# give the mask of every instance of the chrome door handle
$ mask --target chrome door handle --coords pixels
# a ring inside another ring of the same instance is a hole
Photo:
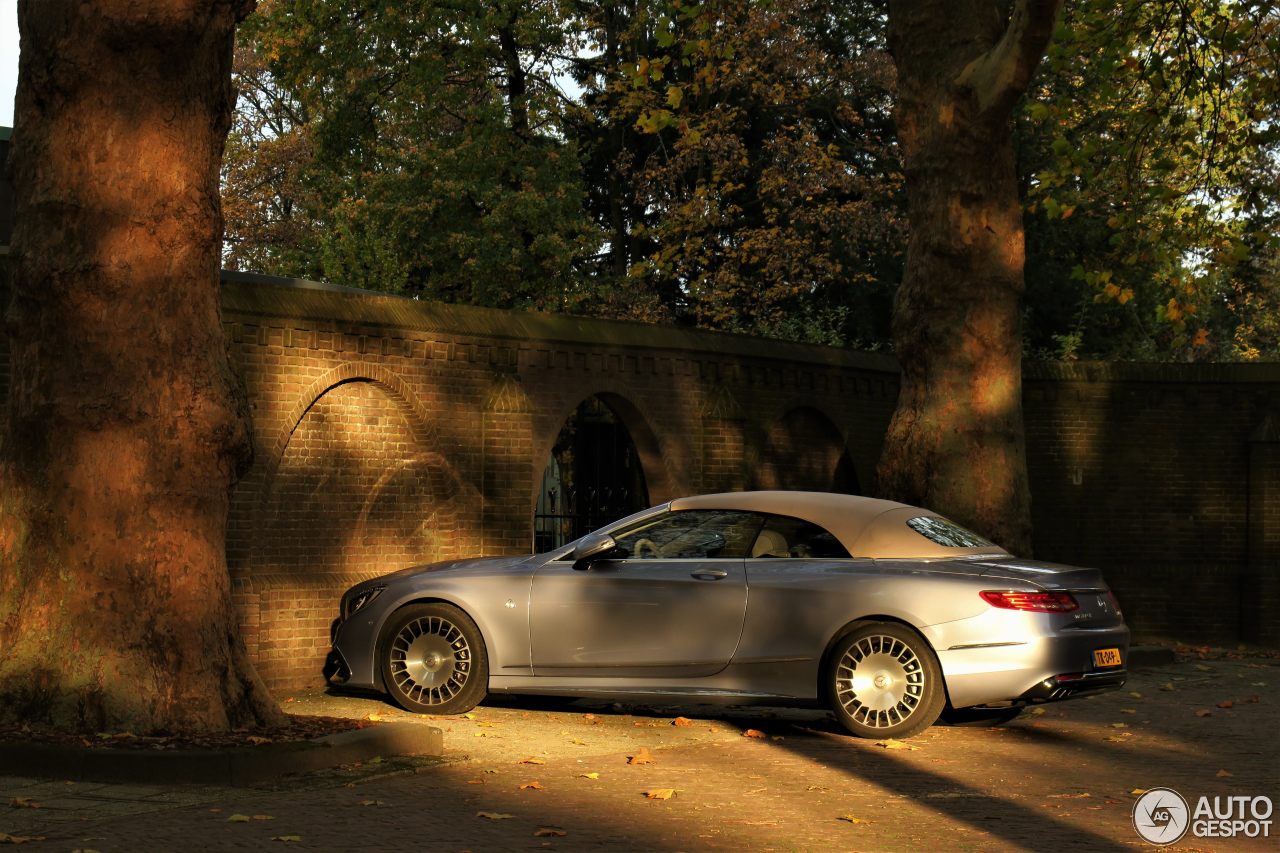
[[[691,577],[702,580],[718,580],[727,577],[728,572],[723,570],[707,569],[701,569],[691,572]]]

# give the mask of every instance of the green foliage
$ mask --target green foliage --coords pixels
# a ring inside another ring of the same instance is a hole
[[[633,18],[597,24],[606,61],[582,75],[587,105],[600,128],[595,166],[627,176],[622,191],[602,196],[601,214],[621,212],[611,242],[625,257],[610,266],[644,302],[632,301],[627,308],[651,319],[679,318],[706,327],[834,343],[887,336],[888,293],[900,260],[901,228],[898,195],[902,179],[893,155],[889,120],[891,65],[879,46],[878,20],[856,5],[812,0],[636,3]]]
[[[240,32],[235,65],[240,97],[223,172],[228,265],[455,301],[634,318],[844,345],[883,346],[906,241],[900,171],[893,134],[893,73],[884,49],[884,9],[874,0],[552,0],[449,3],[421,0],[264,0]],[[1084,0],[1068,4],[1048,57],[1017,121],[1021,178],[1027,206],[1027,352],[1049,358],[1244,359],[1280,357],[1280,250],[1276,238],[1280,196],[1280,10],[1263,0]]]
[[[264,3],[241,31],[236,83],[272,105],[270,122],[237,121],[229,146],[229,187],[242,195],[229,210],[232,262],[251,263],[260,270],[339,281],[362,287],[486,305],[572,309],[580,297],[573,263],[599,241],[582,205],[581,169],[574,147],[560,132],[565,99],[556,84],[552,58],[571,47],[558,2],[458,4],[404,0],[276,0]],[[279,149],[294,153],[260,196],[245,191],[262,152]]]
[[[1276,178],[1280,129],[1273,120],[1280,110],[1280,11],[1270,3],[1188,0],[1085,0],[1068,6],[1040,80],[1019,124],[1022,167],[1028,202],[1027,235],[1028,327],[1030,349],[1052,356],[1145,359],[1257,358],[1271,345],[1251,337],[1261,302],[1276,305],[1258,289],[1276,291],[1274,273],[1250,260],[1274,244],[1280,189]]]

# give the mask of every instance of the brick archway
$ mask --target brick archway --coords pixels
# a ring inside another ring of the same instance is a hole
[[[670,469],[663,442],[646,417],[627,395],[614,390],[599,390],[574,398],[572,403],[559,411],[552,425],[535,443],[536,453],[532,461],[532,476],[529,493],[537,505],[545,467],[561,431],[582,405],[593,397],[603,403],[625,429],[635,449],[648,494],[647,506],[657,504],[685,493],[688,485],[679,482]]]
[[[751,476],[753,487],[769,489],[795,489],[857,493],[861,492],[859,476],[852,462],[845,436],[832,418],[818,406],[806,402],[786,409],[771,422],[764,435],[758,463]]]
[[[266,449],[264,494],[270,491],[270,485],[291,438],[308,411],[326,394],[336,387],[351,382],[369,382],[381,387],[406,416],[418,446],[429,446],[434,435],[427,413],[418,402],[416,396],[402,378],[380,365],[371,363],[347,362],[332,369],[319,377],[302,393],[284,416],[281,428],[273,442]]]

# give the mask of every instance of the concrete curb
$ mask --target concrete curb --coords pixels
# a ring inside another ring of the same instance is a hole
[[[42,743],[0,742],[0,766],[6,775],[86,781],[161,784],[182,783],[245,787],[284,776],[395,755],[440,756],[443,752],[442,730],[429,725],[388,723],[305,741],[207,750],[195,749],[157,750],[109,748],[82,748]]]

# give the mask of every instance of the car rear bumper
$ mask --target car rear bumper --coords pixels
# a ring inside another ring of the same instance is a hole
[[[1129,631],[1124,625],[1101,629],[1065,630],[1008,644],[939,649],[938,656],[943,669],[950,704],[955,708],[1006,703],[1058,701],[1120,687],[1127,679]],[[1094,651],[1117,648],[1121,656],[1121,665],[1104,667],[1095,666]]]
[[[1064,678],[1060,675],[1047,678],[1022,694],[1020,701],[1032,704],[1068,699],[1121,688],[1126,683],[1128,674],[1126,670],[1107,670],[1079,674],[1079,677]]]

